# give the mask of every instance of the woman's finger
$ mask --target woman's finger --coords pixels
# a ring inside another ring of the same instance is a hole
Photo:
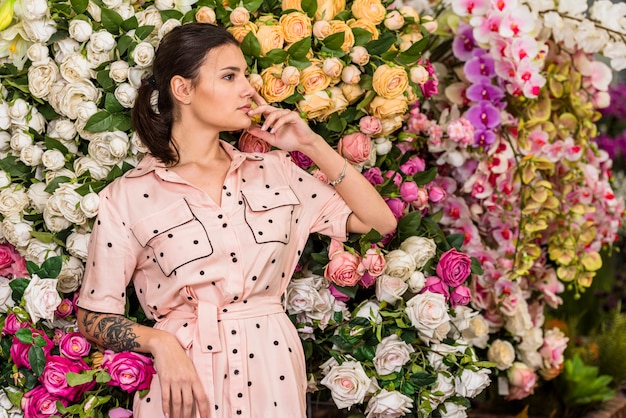
[[[199,379],[195,384],[192,385],[193,395],[195,399],[198,409],[199,414],[201,418],[209,418],[209,401],[207,396]]]
[[[251,97],[253,101],[257,104],[257,106],[267,105],[267,103],[263,97],[256,91],[255,91]]]
[[[181,400],[182,418],[192,418],[192,412],[194,405],[193,384],[183,388],[182,393]]]
[[[266,115],[262,127],[263,130],[267,130],[274,126],[274,125],[279,118],[283,117],[289,113],[284,109],[277,109],[277,110]]]
[[[181,393],[180,389],[174,387],[171,391],[171,396],[170,407],[171,411],[170,418],[189,418],[181,414],[182,408],[182,402],[183,402]]]
[[[289,113],[282,116],[274,123],[270,130],[270,133],[274,133],[276,132],[282,127],[286,124],[288,124],[297,123],[300,118],[295,112],[289,112]]]

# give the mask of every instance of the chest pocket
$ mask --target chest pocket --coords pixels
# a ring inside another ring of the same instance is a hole
[[[140,244],[144,247],[150,247],[154,254],[154,258],[165,275],[169,276],[178,268],[193,261],[210,256],[214,252],[204,225],[197,219],[187,202],[183,199],[158,212],[143,218],[131,227],[132,232]]]
[[[257,243],[279,242],[285,244],[289,243],[294,206],[300,203],[297,197],[289,186],[279,186],[277,187],[267,188],[260,190],[242,190],[245,202],[245,220],[251,231]]]

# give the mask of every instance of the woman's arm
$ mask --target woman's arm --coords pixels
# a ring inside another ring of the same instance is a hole
[[[134,351],[152,354],[158,374],[162,393],[163,410],[166,417],[177,418],[192,418],[192,412],[195,401],[201,417],[208,417],[208,401],[201,382],[193,364],[173,334],[143,325],[138,324],[118,314],[100,313],[78,308],[77,313],[77,321],[80,332],[92,342],[102,347],[116,351]]]

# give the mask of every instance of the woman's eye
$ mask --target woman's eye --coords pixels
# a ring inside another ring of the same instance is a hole
[[[234,74],[229,74],[223,77],[227,80],[232,80],[234,78]]]

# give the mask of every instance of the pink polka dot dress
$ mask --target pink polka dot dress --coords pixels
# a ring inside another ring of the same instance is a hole
[[[144,157],[140,164],[100,192],[99,213],[92,232],[86,269],[78,304],[88,310],[107,313],[124,314],[126,286],[132,281],[140,302],[148,317],[156,320],[155,327],[174,333],[195,364],[209,399],[211,417],[296,418],[305,416],[306,375],[303,350],[295,328],[284,311],[281,299],[310,233],[318,232],[342,241],[346,239],[346,223],[351,211],[333,188],[319,181],[295,165],[286,152],[278,151],[262,154],[242,153],[226,142],[220,142],[231,158],[231,164],[223,185],[221,207],[207,194],[184,180],[151,155]],[[158,373],[147,395],[141,399],[135,397],[134,418],[163,418]]]

